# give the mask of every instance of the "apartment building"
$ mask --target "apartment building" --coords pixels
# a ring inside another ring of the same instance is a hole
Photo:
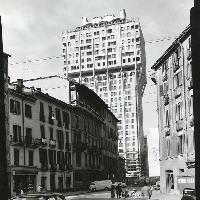
[[[36,191],[37,186],[41,185],[44,189],[53,191],[66,189],[72,187],[71,182],[72,173],[71,160],[71,148],[69,148],[69,144],[71,144],[71,116],[72,108],[70,105],[56,99],[33,88],[27,88],[23,86],[23,81],[19,79],[18,84],[13,84],[9,85],[9,134],[8,132],[10,148],[9,162],[10,180],[11,193],[17,192],[21,189],[25,191],[31,188]]]
[[[87,188],[90,182],[104,178],[109,179],[113,179],[117,173],[117,160],[118,156],[117,139],[117,119],[108,108],[106,104],[91,90],[86,87],[73,82],[69,83],[70,87],[68,96],[72,97],[70,105],[43,92],[39,89],[25,87],[22,80],[18,80],[18,84],[9,84],[9,131],[8,135],[9,149],[9,173],[11,193],[18,192],[22,189],[26,191],[30,189],[36,190],[40,184],[43,188],[50,191],[61,191],[68,190],[72,188]]]
[[[64,63],[63,72],[65,76],[87,86],[98,94],[108,105],[110,109],[120,121],[118,124],[118,132],[119,138],[118,142],[119,154],[125,158],[127,170],[126,177],[136,177],[141,175],[140,162],[140,153],[143,148],[144,139],[143,134],[143,122],[142,99],[146,83],[146,71],[145,48],[143,35],[139,21],[135,19],[130,20],[126,18],[125,10],[121,10],[119,18],[112,15],[107,15],[103,17],[95,17],[90,21],[84,16],[82,26],[76,28],[63,33],[62,41],[63,43],[63,53]]]
[[[88,187],[91,181],[99,180],[108,179],[115,181],[118,173],[118,160],[117,125],[118,119],[114,115],[108,108],[107,104],[93,91],[87,87],[83,85],[78,83],[70,82],[70,102],[73,107],[72,122],[72,127],[73,145],[73,166],[76,162],[76,167],[73,172],[74,174],[74,187]]]
[[[194,130],[193,101],[193,89],[191,67],[192,63],[191,56],[191,30],[189,25],[172,44],[156,62],[151,68],[156,71],[152,75],[152,80],[157,86],[158,110],[159,121],[160,159],[160,172],[161,192],[165,193],[169,193],[173,192],[178,193],[182,191],[183,187],[194,187],[194,167],[195,163],[194,140]]]

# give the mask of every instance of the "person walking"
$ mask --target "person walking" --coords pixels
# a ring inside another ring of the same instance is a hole
[[[120,192],[119,184],[117,184],[116,187],[116,191],[117,199],[120,198],[119,192]]]
[[[122,187],[120,183],[118,185],[119,194],[119,198],[121,198],[122,192]]]
[[[147,186],[144,186],[141,190],[141,196],[144,197],[149,198],[150,200],[152,193],[152,192],[149,186],[145,185]]]
[[[115,198],[115,187],[113,183],[111,186],[111,198]]]

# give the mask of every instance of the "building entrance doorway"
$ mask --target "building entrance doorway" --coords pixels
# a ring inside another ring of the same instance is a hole
[[[174,191],[174,178],[173,171],[171,170],[167,170],[166,173],[166,192],[168,193],[172,192],[173,189]]]

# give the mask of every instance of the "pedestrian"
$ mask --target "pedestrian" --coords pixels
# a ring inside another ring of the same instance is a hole
[[[124,195],[125,200],[128,196],[129,198],[129,193],[128,195],[129,191],[129,188],[126,188],[124,194]]]
[[[41,192],[42,191],[42,187],[39,185],[38,184],[37,191],[37,192]]]
[[[113,183],[111,186],[111,198],[115,198],[115,187]]]
[[[121,198],[122,192],[122,187],[120,183],[118,184],[119,188],[118,186],[119,194],[119,198]]]
[[[116,190],[117,200],[119,197],[119,184],[117,184],[116,186]]]
[[[150,200],[152,192],[149,186],[145,185],[147,186],[144,186],[141,190],[141,195],[142,197],[146,197],[147,199],[147,196]]]

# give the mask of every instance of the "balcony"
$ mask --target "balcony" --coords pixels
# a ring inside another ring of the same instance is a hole
[[[65,145],[65,149],[68,151],[71,151],[71,143],[66,143]]]
[[[69,165],[66,165],[66,170],[70,171],[73,170],[73,166],[71,164],[67,164]]]
[[[62,163],[58,165],[58,169],[62,171],[65,171],[65,165],[66,164]]]
[[[24,140],[22,136],[18,137],[14,137],[13,135],[10,135],[10,145],[17,146],[24,146]]]
[[[180,120],[176,121],[176,131],[179,131],[183,129],[183,119],[178,119]]]
[[[58,164],[54,163],[50,165],[50,171],[56,171],[57,169],[57,165]]]
[[[47,171],[48,169],[48,164],[44,163],[46,164],[41,164],[41,166],[40,170],[43,171]]]
[[[168,94],[164,94],[163,99],[164,97],[164,105],[168,105],[169,103],[169,95]]]
[[[73,145],[73,150],[78,151],[84,151],[87,147],[87,143],[79,142],[74,142]]]
[[[168,77],[167,72],[163,75],[163,76],[162,80],[165,81],[166,81]]]
[[[193,89],[193,80],[191,79],[189,79],[188,84],[188,88],[189,90]]]
[[[181,89],[182,89],[179,85],[178,87],[174,89],[174,97],[177,98],[180,96],[181,96]]]
[[[49,147],[54,148],[56,147],[56,140],[52,139],[50,139],[49,142]]]
[[[47,145],[47,139],[45,138],[41,138],[41,145],[42,147],[46,147]]]
[[[170,134],[170,126],[165,126],[164,130],[165,134],[165,136],[169,136]]]
[[[188,49],[187,52],[187,60],[190,60],[192,55],[191,49]]]
[[[175,72],[180,68],[179,61],[176,61],[174,64],[173,71]]]
[[[192,114],[190,117],[190,125],[191,127],[194,126],[194,116]]]
[[[29,137],[25,136],[25,146],[31,148],[38,148],[39,147],[41,143],[39,138],[34,139],[33,137]]]

